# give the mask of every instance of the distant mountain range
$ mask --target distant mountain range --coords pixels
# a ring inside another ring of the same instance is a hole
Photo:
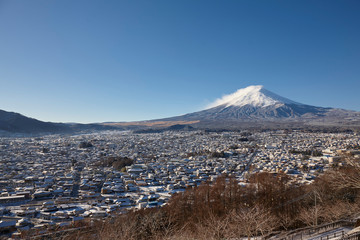
[[[0,131],[11,133],[23,133],[27,134],[50,133],[71,133],[85,131],[91,131],[113,129],[119,129],[111,126],[105,126],[101,124],[71,124],[59,123],[45,122],[24,116],[18,113],[4,111],[0,109]]]
[[[66,125],[59,123],[43,122],[32,118],[26,117],[18,113],[4,111],[0,109],[0,130],[11,132],[37,133],[38,132],[61,132],[69,130]]]
[[[232,129],[258,127],[269,127],[276,128],[305,126],[328,127],[360,127],[360,113],[358,112],[340,109],[319,107],[299,103],[280,96],[267,90],[262,86],[249,86],[249,87],[241,89],[232,94],[222,97],[206,109],[201,111],[164,119],[146,121],[140,122],[85,124],[71,124],[44,122],[31,118],[26,117],[18,113],[8,112],[0,110],[0,130],[8,132],[33,133],[45,133],[43,132],[55,133],[104,130],[109,129],[149,129],[144,132],[151,132],[155,129],[186,130],[200,128]],[[192,127],[182,127],[178,125],[187,125]]]

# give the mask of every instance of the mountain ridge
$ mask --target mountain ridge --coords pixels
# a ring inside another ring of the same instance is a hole
[[[0,110],[0,131],[11,133],[36,134],[40,134],[51,133],[51,134],[58,133],[71,133],[85,131],[107,130],[114,129],[122,129],[119,127],[106,126],[101,124],[87,124],[71,123],[73,124],[62,123],[46,122],[25,116],[19,113]]]
[[[0,130],[11,132],[33,133],[44,132],[59,132],[68,131],[68,130],[65,124],[60,123],[44,122],[33,118],[27,117],[19,113],[0,110]]]

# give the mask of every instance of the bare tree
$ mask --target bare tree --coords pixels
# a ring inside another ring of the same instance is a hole
[[[255,207],[244,208],[237,212],[235,211],[232,212],[232,216],[237,223],[236,226],[239,230],[238,234],[245,235],[249,239],[258,235],[264,236],[266,234],[274,230],[278,225],[278,220],[274,216],[269,210],[257,205],[253,206]]]
[[[229,218],[227,217],[219,217],[213,214],[210,214],[209,217],[202,222],[199,222],[196,226],[196,232],[201,234],[199,235],[201,236],[197,236],[197,239],[223,239],[228,237],[227,235],[227,231],[229,224]]]
[[[339,171],[334,171],[334,173],[332,176],[332,182],[333,186],[339,189],[344,188],[349,188],[360,189],[360,162],[359,160],[352,157],[346,157],[345,160],[347,167],[337,170]]]

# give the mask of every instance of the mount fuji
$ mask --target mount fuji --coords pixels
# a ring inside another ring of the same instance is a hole
[[[337,125],[341,126],[345,124],[356,125],[360,124],[360,113],[358,112],[340,109],[320,107],[308,105],[296,102],[278,95],[266,89],[262,86],[256,85],[237,90],[235,93],[224,96],[213,103],[204,110],[161,120],[174,121],[198,121],[198,123],[207,123],[207,125],[211,122],[216,124],[225,125],[228,123],[236,124],[241,123],[246,123],[251,124],[268,122],[283,123],[303,123],[313,125]]]

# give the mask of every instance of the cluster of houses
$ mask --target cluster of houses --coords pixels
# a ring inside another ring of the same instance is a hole
[[[103,218],[126,211],[143,208],[162,207],[174,193],[183,191],[187,188],[197,186],[206,181],[213,181],[222,174],[229,174],[235,177],[241,182],[246,182],[249,175],[258,172],[282,172],[287,174],[300,184],[310,183],[320,174],[335,165],[342,165],[340,153],[350,153],[355,156],[359,154],[357,149],[360,144],[360,138],[356,134],[342,133],[306,133],[298,131],[287,132],[277,131],[245,133],[241,132],[224,132],[216,133],[200,131],[137,134],[130,132],[107,131],[99,133],[67,136],[53,135],[34,138],[0,138],[0,234],[14,234],[31,229],[38,229],[45,232],[52,227],[65,226],[75,222],[95,218]],[[134,160],[132,164],[119,169],[111,165],[106,165],[102,163],[111,157],[127,157]]]

